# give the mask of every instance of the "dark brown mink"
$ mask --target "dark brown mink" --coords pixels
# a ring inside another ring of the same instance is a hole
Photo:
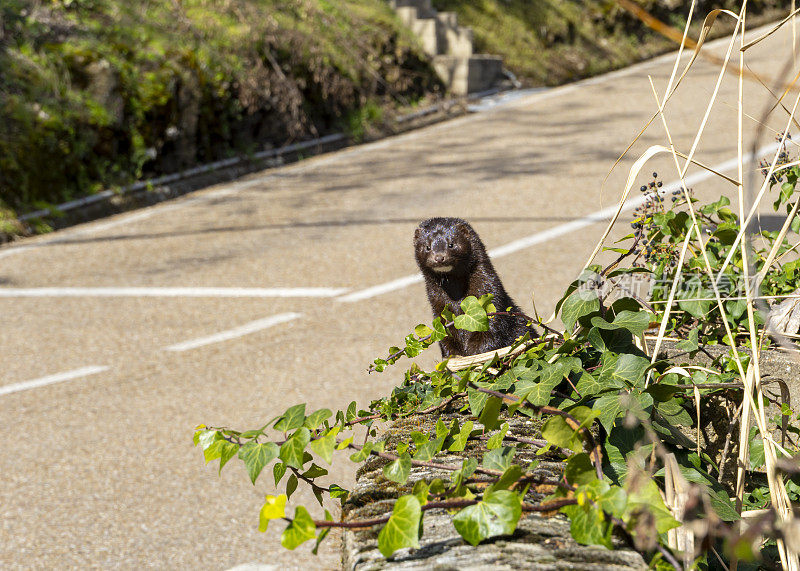
[[[475,230],[464,219],[437,217],[423,221],[416,230],[414,238],[415,258],[424,278],[428,297],[435,318],[447,307],[456,315],[462,314],[461,303],[468,296],[478,297],[490,293],[494,296],[492,302],[498,311],[506,311],[509,307],[512,312],[521,313],[520,309],[507,293],[489,258],[484,245]],[[489,330],[482,332],[473,332],[451,328],[449,336],[440,342],[442,356],[473,355],[502,348],[510,345],[519,337],[527,332],[538,335],[535,329],[527,326],[527,319],[517,316],[498,315],[490,318]]]

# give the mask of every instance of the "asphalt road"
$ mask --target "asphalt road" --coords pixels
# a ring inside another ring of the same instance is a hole
[[[201,453],[191,445],[192,428],[198,423],[254,428],[294,403],[341,409],[353,398],[363,404],[388,392],[403,377],[400,370],[368,375],[367,364],[431,316],[410,250],[416,223],[434,214],[467,218],[496,254],[495,265],[512,296],[530,312],[533,292],[540,314],[549,314],[564,287],[577,274],[605,225],[586,217],[616,204],[633,160],[650,145],[667,141],[658,120],[603,185],[610,167],[656,109],[647,75],[662,92],[672,67],[671,58],[660,58],[620,72],[530,96],[448,123],[261,173],[165,203],[0,249],[0,345],[3,357],[0,378],[0,474],[0,568],[226,569],[249,562],[284,568],[337,568],[339,544],[331,540],[316,559],[306,545],[291,553],[278,547],[279,526],[262,535],[255,530],[263,495],[273,491],[267,473],[253,488],[241,464],[233,460],[218,478],[216,464],[204,466]],[[717,67],[700,61],[666,109],[670,130],[679,149],[687,151],[713,89]],[[727,75],[696,156],[707,165],[720,165],[736,157],[736,79]],[[779,74],[790,36],[781,32],[749,52],[752,69],[768,78]],[[666,182],[676,179],[670,157],[658,157],[648,164],[636,188],[657,171]],[[757,119],[767,101],[760,84],[746,83],[746,110]],[[694,187],[701,197],[732,191],[731,186],[710,178]],[[349,486],[353,471],[347,461],[333,470],[332,480]],[[775,130],[783,128],[785,115],[768,120]],[[757,121],[750,118],[745,128],[750,141]],[[427,367],[436,354],[419,359]]]

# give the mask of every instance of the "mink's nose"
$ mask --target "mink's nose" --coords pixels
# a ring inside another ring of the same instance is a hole
[[[440,254],[436,254],[438,255],[435,255],[435,261],[438,263],[440,263],[444,261],[444,255]]]

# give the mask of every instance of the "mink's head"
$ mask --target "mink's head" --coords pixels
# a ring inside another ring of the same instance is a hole
[[[477,256],[481,255],[480,248],[481,243],[475,232],[467,222],[458,218],[432,218],[422,222],[416,230],[414,239],[415,255],[417,263],[423,273],[462,275],[468,273],[476,260]]]

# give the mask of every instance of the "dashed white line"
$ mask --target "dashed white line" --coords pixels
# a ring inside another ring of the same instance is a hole
[[[260,331],[264,329],[300,318],[303,315],[299,313],[284,313],[257,320],[232,329],[208,336],[183,342],[166,347],[165,350],[169,351],[178,352],[185,351],[237,338],[242,336]]]
[[[108,370],[109,366],[88,366],[75,370],[51,375],[37,379],[13,384],[0,387],[0,396],[16,392],[71,380],[96,374]]]
[[[0,297],[12,298],[21,297],[197,297],[201,298],[212,297],[245,298],[286,298],[333,297],[344,294],[349,288],[304,287],[292,288],[255,288],[233,287],[51,287],[29,288],[6,288],[0,287]]]

